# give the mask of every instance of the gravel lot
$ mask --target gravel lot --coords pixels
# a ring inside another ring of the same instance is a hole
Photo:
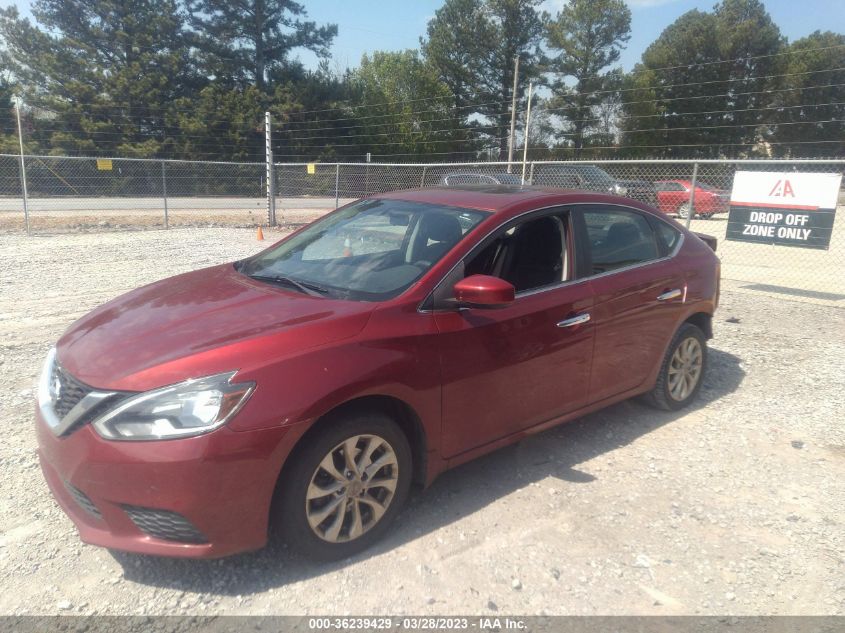
[[[387,541],[359,557],[333,564],[311,564],[278,547],[217,562],[179,561],[113,553],[80,543],[74,528],[52,499],[38,469],[32,428],[33,388],[44,353],[73,319],[102,302],[136,286],[172,274],[244,256],[260,248],[252,230],[205,229],[40,236],[0,235],[0,410],[8,433],[0,446],[0,614],[597,614],[845,614],[845,430],[845,309],[763,295],[726,283],[711,349],[711,368],[697,408],[681,414],[660,413],[633,402],[624,403],[498,452],[442,476],[429,491],[415,495]]]

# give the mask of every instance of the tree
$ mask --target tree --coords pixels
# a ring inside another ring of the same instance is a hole
[[[583,146],[585,130],[589,128],[593,110],[611,95],[615,76],[605,69],[619,60],[621,50],[630,37],[631,12],[623,0],[571,0],[558,14],[554,20],[547,20],[546,35],[550,50],[561,51],[550,60],[549,68],[565,77],[570,77],[575,80],[574,90],[569,88],[562,77],[553,83],[555,97],[550,104],[553,109],[562,107],[572,122],[573,144],[577,155]]]
[[[51,117],[42,117],[40,134],[50,151],[58,153],[106,153],[118,155],[155,156],[169,134],[163,119],[166,109],[173,101],[192,93],[200,82],[194,73],[181,19],[175,0],[37,0],[31,9],[40,28],[21,18],[14,6],[0,11],[0,33],[6,44],[6,56],[11,70],[25,94],[27,103],[44,109]]]
[[[530,80],[539,78],[544,60],[540,47],[544,32],[543,17],[537,10],[543,0],[486,0],[485,9],[492,26],[492,33],[484,63],[477,69],[480,79],[479,98],[484,104],[477,110],[493,122],[495,138],[499,146],[499,159],[506,159],[510,122],[510,105],[513,88],[515,57],[520,58],[517,98],[523,98]]]
[[[773,152],[780,156],[803,157],[838,157],[845,153],[845,57],[845,35],[831,32],[816,32],[789,45],[784,72],[786,76],[774,100],[774,105],[779,108],[770,121],[770,132],[767,139],[773,143]],[[829,123],[816,123],[820,121],[836,121]]]
[[[693,10],[676,19],[644,52],[642,59],[628,78],[623,103],[626,116],[624,145],[651,146],[650,155],[677,156],[731,156],[752,153],[762,139],[763,126],[771,115],[768,106],[772,100],[772,91],[778,87],[783,61],[780,54],[784,40],[759,0],[725,0],[710,13]]]
[[[440,80],[450,89],[458,115],[465,117],[470,113],[463,108],[478,99],[480,84],[478,69],[487,64],[494,28],[487,14],[482,0],[447,0],[442,7],[436,10],[434,18],[427,24],[427,38],[420,38],[422,56],[435,70]]]
[[[407,160],[410,156],[427,155],[448,156],[450,152],[461,151],[462,129],[459,121],[455,119],[452,107],[452,95],[447,86],[440,81],[434,69],[423,61],[415,49],[398,52],[375,52],[371,55],[364,55],[359,68],[352,72],[349,80],[356,99],[348,113],[354,125],[353,132],[361,140],[356,142],[358,152],[399,156],[399,160]],[[422,94],[427,96],[424,100],[420,100]]]
[[[728,80],[712,88],[727,93],[728,106],[733,112],[724,117],[725,124],[736,126],[722,129],[719,136],[736,151],[742,148],[751,149],[761,138],[760,126],[768,120],[772,112],[763,109],[772,104],[771,90],[779,88],[783,79],[777,76],[783,74],[786,58],[778,55],[784,50],[785,40],[760,0],[723,0],[714,10],[722,60],[733,60],[724,64]]]
[[[725,79],[729,76],[725,65],[718,63],[721,59],[718,28],[715,17],[709,13],[693,10],[682,15],[661,34],[644,52],[642,60],[626,80],[622,103],[626,118],[623,123],[623,145],[643,147],[642,151],[633,153],[679,157],[690,155],[718,155],[718,143],[721,138],[720,130],[711,126],[723,124],[725,111],[729,103],[724,94]]]
[[[4,73],[0,75],[0,153],[10,153],[18,151],[16,132],[16,119],[13,100],[13,92],[14,86],[10,79]]]
[[[301,48],[309,50],[324,58],[328,56],[328,48],[337,33],[337,25],[317,26],[315,22],[301,20],[308,15],[304,6],[293,0],[187,0],[191,24],[196,31],[194,42],[200,52],[202,63],[207,73],[218,79],[242,85],[250,83],[265,92],[269,74],[293,63],[290,57],[292,51]]]
[[[421,40],[422,50],[426,60],[434,69],[439,79],[451,92],[457,118],[462,121],[474,114],[481,114],[487,121],[465,125],[475,133],[487,136],[501,159],[506,156],[509,131],[515,57],[521,58],[517,96],[521,101],[530,80],[540,77],[542,56],[540,48],[543,34],[543,21],[538,9],[543,0],[447,0],[428,24],[427,39]]]

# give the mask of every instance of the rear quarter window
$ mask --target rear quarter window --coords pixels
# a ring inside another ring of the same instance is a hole
[[[663,221],[654,220],[655,230],[658,240],[658,245],[661,251],[661,256],[667,256],[672,253],[679,242],[681,234],[676,228]]]

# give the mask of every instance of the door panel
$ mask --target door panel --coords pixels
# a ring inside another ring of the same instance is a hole
[[[685,294],[685,281],[673,260],[662,260],[639,267],[601,276],[592,280],[596,302],[593,309],[596,337],[589,401],[599,401],[641,385],[660,361],[666,346],[673,335],[682,313]],[[675,289],[682,290],[679,296],[660,301],[658,297]]]
[[[666,245],[656,236],[652,224],[642,212],[619,205],[583,205],[573,216],[576,233],[576,249],[580,258],[579,276],[589,278],[593,289],[595,304],[593,309],[596,341],[591,374],[589,401],[596,402],[635,388],[644,383],[661,359],[666,346],[673,335],[683,310],[686,288],[683,274],[672,258],[664,258]]]
[[[584,406],[587,399],[594,334],[593,321],[567,328],[558,327],[558,323],[568,318],[592,311],[592,293],[589,282],[578,282],[519,296],[511,306],[496,310],[468,310],[435,313],[442,370],[444,434],[442,444],[443,456],[447,458]]]

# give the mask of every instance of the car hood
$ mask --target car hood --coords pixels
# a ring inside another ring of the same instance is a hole
[[[57,344],[57,359],[66,371],[82,382],[100,389],[142,391],[192,378],[239,369],[247,373],[263,365],[309,349],[354,336],[362,330],[374,307],[373,303],[346,301],[311,296],[253,280],[237,272],[230,263],[172,277],[132,291],[105,304],[78,320],[66,331]]]

